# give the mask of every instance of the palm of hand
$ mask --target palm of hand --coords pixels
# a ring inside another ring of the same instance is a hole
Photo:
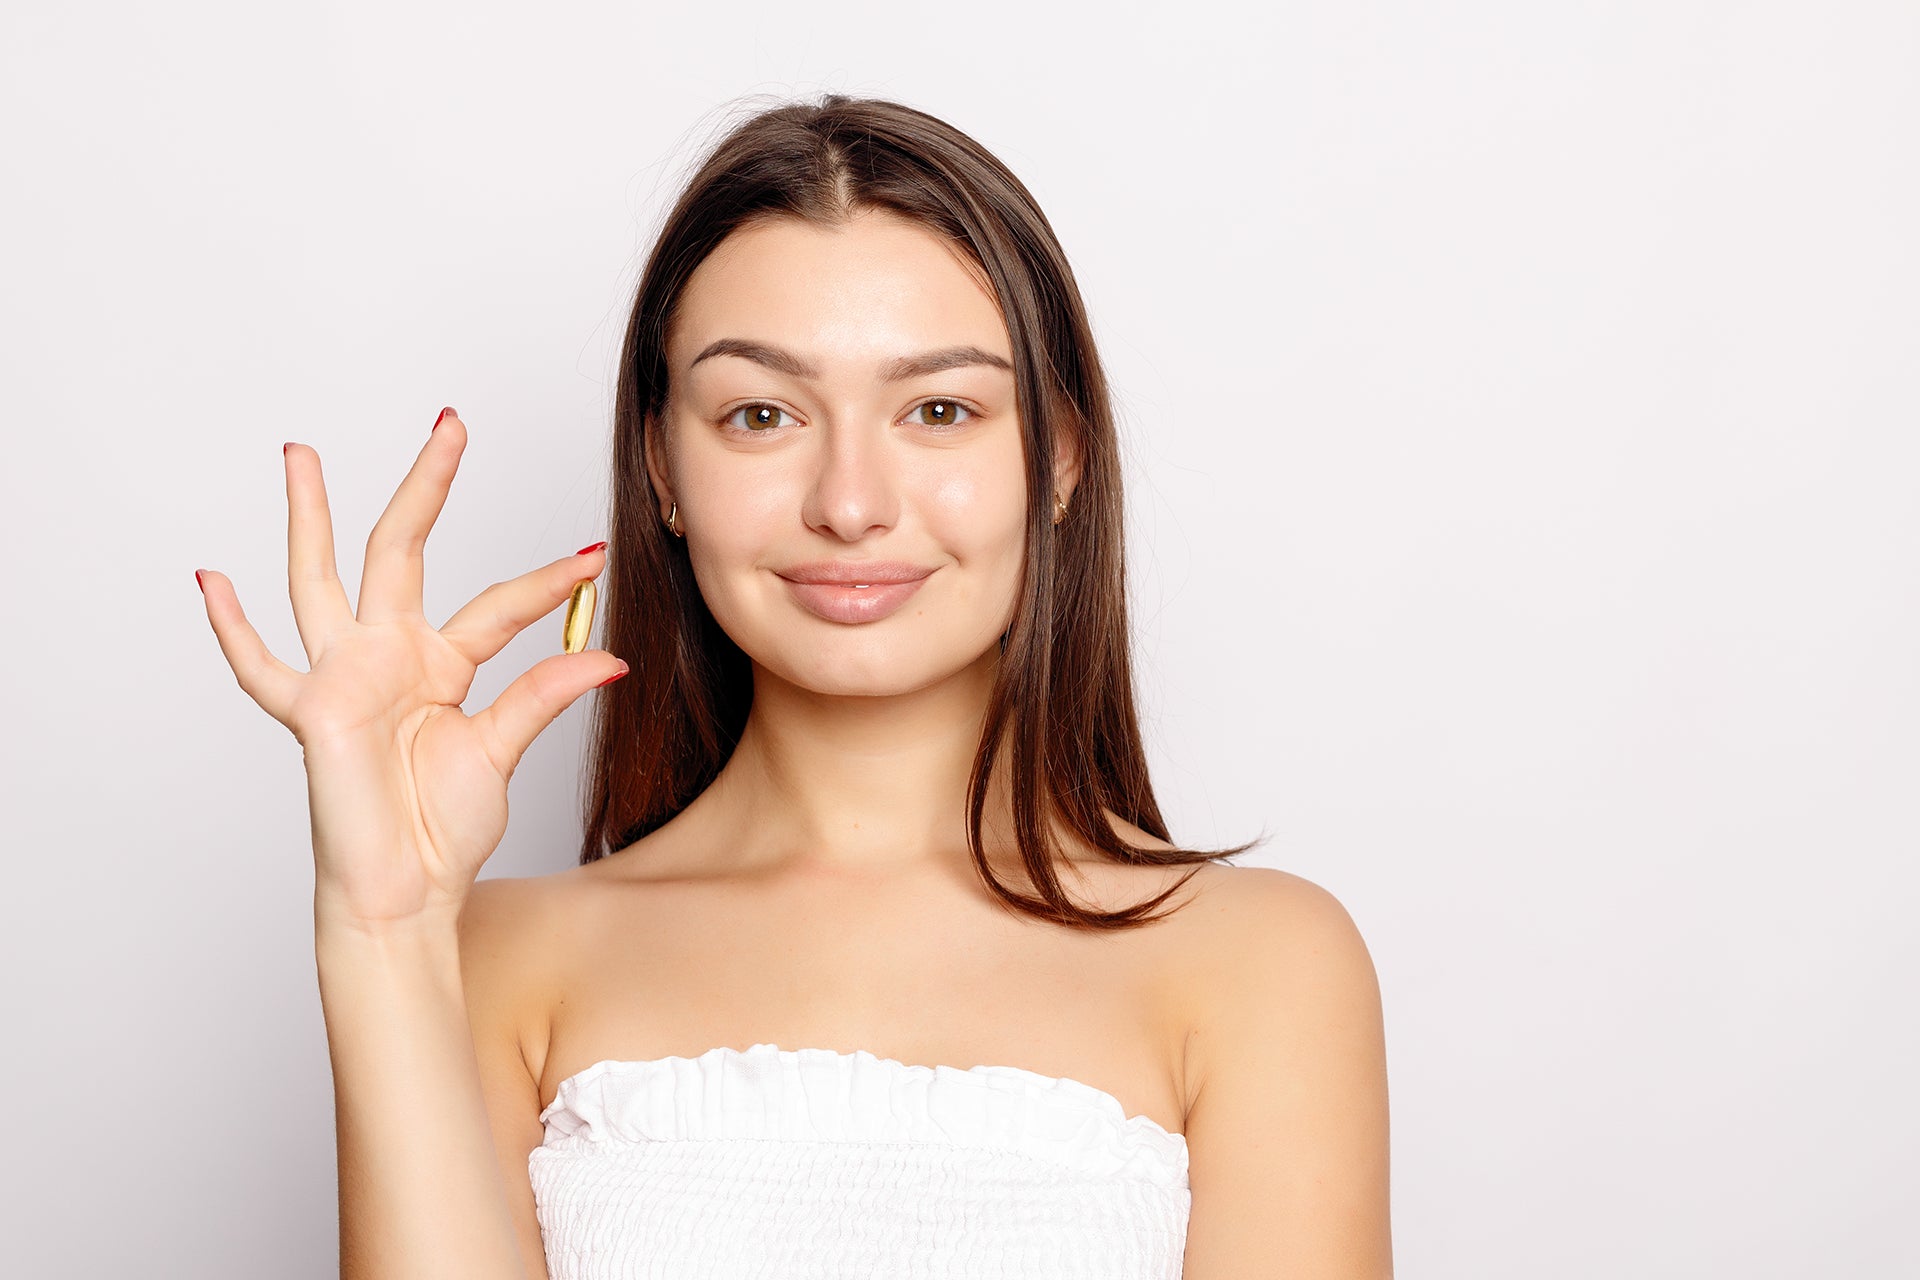
[[[358,609],[350,608],[334,567],[331,524],[316,454],[287,446],[290,596],[311,669],[302,674],[272,656],[248,622],[225,575],[201,573],[210,622],[242,688],[301,742],[306,764],[316,872],[316,908],[364,926],[385,925],[443,911],[455,914],[479,871],[505,834],[508,781],[534,737],[584,692],[627,671],[604,649],[553,655],[520,674],[488,708],[470,716],[461,709],[477,670],[521,630],[565,602],[576,583],[598,572],[604,554],[598,546],[486,588],[436,631],[421,613],[422,547],[444,502],[466,438],[460,419],[446,414],[370,535]]]

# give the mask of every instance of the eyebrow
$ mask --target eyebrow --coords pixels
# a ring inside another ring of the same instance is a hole
[[[896,382],[956,368],[988,366],[1011,372],[1012,366],[1005,358],[973,345],[960,345],[896,358],[881,367],[881,380],[887,382]],[[688,369],[709,358],[728,355],[741,357],[796,378],[817,380],[821,375],[818,369],[793,352],[770,344],[735,338],[721,338],[711,343],[689,362]]]

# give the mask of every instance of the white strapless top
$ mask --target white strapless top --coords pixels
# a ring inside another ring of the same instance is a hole
[[[693,1058],[598,1062],[563,1081],[543,1113],[544,1143],[529,1154],[529,1169],[551,1280],[726,1277],[833,1278],[870,1276],[1160,1280],[1180,1277],[1190,1203],[1187,1141],[1145,1115],[1128,1117],[1119,1099],[1090,1085],[1007,1066],[912,1066],[867,1053],[756,1044],[744,1051],[718,1047]]]

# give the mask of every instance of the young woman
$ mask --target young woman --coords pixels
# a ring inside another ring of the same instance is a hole
[[[978,144],[939,120],[896,103],[832,96],[755,115],[717,144],[670,214],[643,274],[624,347],[616,405],[611,540],[485,590],[436,631],[422,616],[422,551],[467,442],[467,424],[447,409],[370,536],[357,607],[339,582],[318,455],[287,445],[291,598],[312,670],[299,674],[266,651],[223,575],[202,575],[210,621],[243,689],[302,742],[314,829],[316,954],[336,1088],[343,1275],[361,1277],[839,1276],[1378,1277],[1389,1275],[1387,1104],[1380,1000],[1367,951],[1340,903],[1310,881],[1171,844],[1151,790],[1135,718],[1124,605],[1120,473],[1108,394],[1075,281],[1048,224],[1022,184]],[[536,734],[588,690],[600,689],[582,863],[553,876],[476,880],[505,831],[507,781]],[[605,648],[545,658],[473,716],[461,709],[478,666],[606,570]]]

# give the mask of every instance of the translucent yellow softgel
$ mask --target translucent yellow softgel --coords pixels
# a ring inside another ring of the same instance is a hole
[[[564,652],[571,654],[583,651],[587,646],[593,622],[596,600],[596,586],[590,578],[575,585],[569,599],[564,624]]]

